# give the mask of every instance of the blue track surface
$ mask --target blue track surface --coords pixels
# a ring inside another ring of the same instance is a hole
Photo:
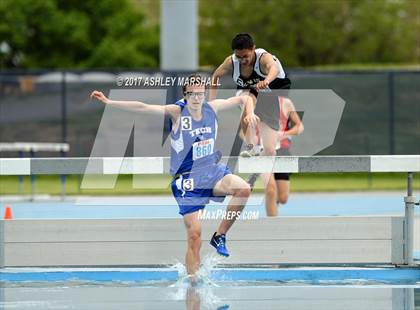
[[[305,281],[309,282],[328,281],[347,281],[356,280],[386,282],[392,284],[420,284],[420,268],[317,268],[277,269],[263,269],[245,268],[243,269],[216,269],[212,271],[211,276],[212,280],[217,281]],[[81,270],[62,270],[54,271],[53,269],[32,271],[21,271],[14,269],[10,271],[6,269],[0,272],[0,281],[10,281],[14,282],[27,281],[63,281],[74,280],[97,281],[154,281],[158,280],[175,281],[178,279],[178,271],[165,268],[160,269],[145,269],[105,270],[107,269],[85,271]]]
[[[27,202],[19,202],[11,203],[14,219],[57,218],[61,219],[82,218],[157,218],[180,217],[176,203],[171,196],[144,196],[142,197],[102,197],[77,199],[71,202],[49,201]],[[355,192],[353,193],[292,193],[288,203],[279,208],[279,215],[284,216],[333,216],[376,215],[404,215],[404,192],[395,192],[391,193],[385,192]],[[263,195],[253,195],[246,206],[247,211],[258,211],[260,217],[266,216]],[[214,210],[225,207],[228,200],[227,198],[224,204],[211,204],[205,208],[208,210]],[[4,214],[4,203],[0,203],[1,214]],[[420,216],[420,208],[416,208],[416,214]]]

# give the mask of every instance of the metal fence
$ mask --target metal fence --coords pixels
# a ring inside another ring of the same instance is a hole
[[[110,89],[120,88],[117,84],[117,76],[178,76],[186,73],[178,72],[149,72],[69,71],[2,71],[0,75],[0,142],[65,142],[70,144],[69,156],[89,156],[103,113],[103,106],[90,103],[89,94],[94,88],[106,92]],[[331,89],[347,102],[336,137],[333,145],[322,151],[321,155],[408,154],[420,154],[420,71],[308,71],[297,70],[289,72],[293,89]],[[169,86],[167,103],[172,102],[181,96],[180,90]],[[235,88],[230,77],[225,77],[221,82],[226,87]],[[0,157],[17,156],[10,153],[1,153]],[[42,156],[57,156],[53,153],[43,153]]]

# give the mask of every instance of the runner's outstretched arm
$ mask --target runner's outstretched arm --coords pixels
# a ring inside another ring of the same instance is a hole
[[[217,95],[218,86],[220,82],[220,80],[223,75],[230,74],[232,71],[232,63],[231,56],[228,56],[224,61],[214,72],[212,76],[212,81],[209,92],[209,101],[216,99]]]
[[[248,96],[236,96],[226,99],[217,99],[209,102],[213,109],[217,112],[221,110],[231,108],[237,106],[244,105],[244,122],[248,125],[256,125],[259,120],[258,116],[254,115],[254,107],[253,100]]]
[[[180,111],[180,107],[176,105],[172,104],[166,105],[159,105],[147,104],[143,102],[139,101],[128,101],[112,100],[106,97],[102,92],[96,90],[91,93],[90,97],[93,99],[94,98],[102,102],[106,105],[117,107],[122,109],[131,111],[135,112],[139,112],[157,114],[163,114],[167,113],[174,119],[179,115]]]

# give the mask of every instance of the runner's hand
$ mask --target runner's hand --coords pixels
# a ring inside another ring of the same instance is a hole
[[[251,126],[256,127],[259,121],[260,121],[259,117],[252,112],[253,113],[250,113],[243,118],[244,122],[247,126]]]
[[[269,81],[267,80],[263,80],[259,82],[258,82],[255,87],[256,90],[259,91],[263,89],[268,88],[269,84]]]
[[[92,92],[90,96],[91,99],[95,99],[94,98],[106,104],[110,101],[109,100],[102,92],[98,91],[97,92],[96,90]]]
[[[285,139],[289,138],[289,137],[284,130],[280,130],[282,131],[279,131],[278,137],[279,141],[281,141]]]

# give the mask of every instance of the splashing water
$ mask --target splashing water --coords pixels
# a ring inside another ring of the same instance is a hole
[[[220,286],[214,282],[211,277],[212,275],[212,271],[216,266],[222,262],[223,262],[223,258],[221,256],[214,254],[209,254],[203,258],[202,263],[199,269],[196,274],[198,280],[204,284],[204,285],[208,285],[218,287]]]
[[[180,261],[169,267],[178,270],[178,280],[170,286],[171,290],[169,292],[169,298],[176,301],[185,300],[187,304],[196,304],[198,303],[205,308],[214,308],[222,305],[226,307],[223,303],[220,298],[216,296],[213,289],[220,286],[211,279],[212,270],[220,263],[223,262],[223,258],[214,254],[203,256],[202,263],[195,275],[188,275],[185,267]],[[222,309],[228,309],[227,307]]]
[[[219,263],[223,262],[223,258],[215,254],[210,254],[203,257],[202,262],[199,269],[195,275],[188,275],[185,267],[183,263],[177,262],[173,265],[169,267],[178,271],[178,280],[173,284],[169,287],[180,287],[185,286],[187,287],[192,285],[197,286],[210,285],[208,286],[220,287],[211,278],[212,271]]]

